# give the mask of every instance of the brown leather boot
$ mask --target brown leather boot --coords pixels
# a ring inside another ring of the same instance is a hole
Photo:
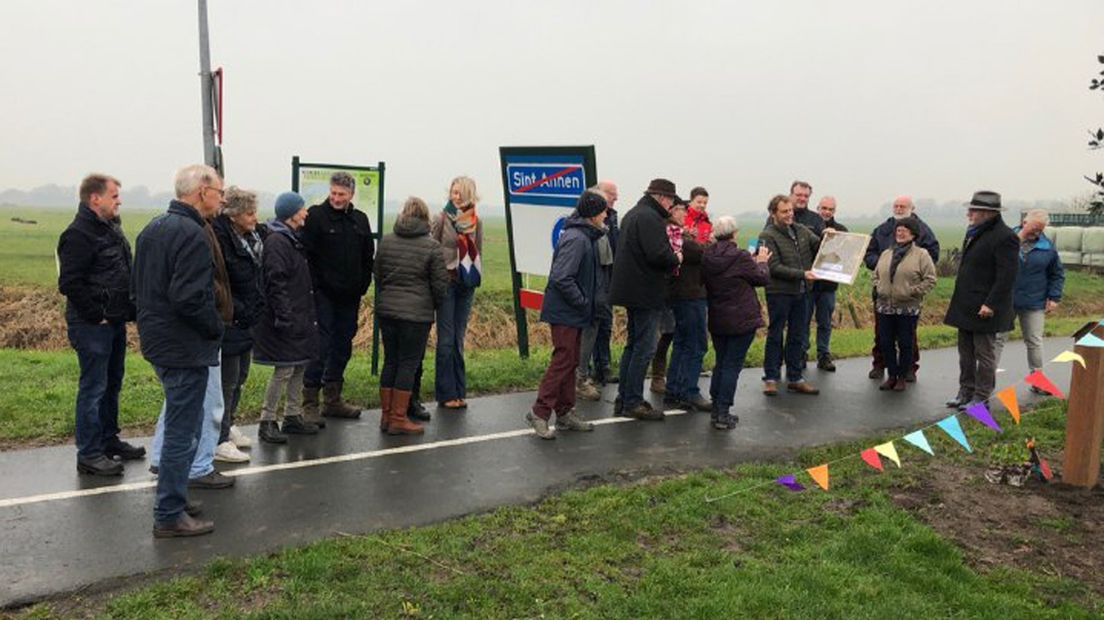
[[[407,412],[412,393],[409,391],[393,390],[391,405],[389,412],[388,428],[387,433],[391,435],[407,434],[412,435],[424,433],[424,427],[409,420],[407,416]]]
[[[332,382],[324,385],[322,390],[324,401],[322,415],[329,417],[356,419],[360,417],[361,413],[360,409],[345,402],[342,398],[343,382]]]
[[[305,421],[315,424],[320,429],[325,427],[325,422],[319,411],[319,396],[320,388],[316,387],[304,387],[302,401],[303,416]]]
[[[380,429],[381,432],[387,432],[390,419],[394,390],[391,388],[381,388],[380,389],[381,410]]]

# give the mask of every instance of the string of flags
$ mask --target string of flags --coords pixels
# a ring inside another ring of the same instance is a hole
[[[830,487],[830,466],[857,456],[853,454],[806,469],[802,472],[788,474],[771,481],[743,489],[717,497],[707,498],[705,502],[713,502],[769,484],[776,484],[795,492],[805,491],[807,487],[798,480],[799,473],[805,473],[816,486],[827,492]],[[957,443],[969,454],[973,450],[956,414],[952,414],[936,422],[902,436],[900,440],[934,457],[934,452],[924,431],[936,427]],[[868,466],[880,472],[884,471],[883,457],[901,468],[901,461],[893,440],[862,450],[858,455]],[[1018,426],[1021,420],[1021,413],[1015,383],[995,393],[990,399],[996,398]],[[996,432],[1004,432],[988,405],[989,401],[976,403],[965,410],[966,415]],[[1040,370],[1035,370],[1022,381],[1027,384],[1063,400],[1067,399],[1067,395]],[[1064,351],[1051,360],[1052,363],[1078,363],[1085,368],[1085,357],[1072,351]],[[1104,340],[1090,333],[1077,341],[1076,345],[1104,349]],[[1037,466],[1050,478],[1050,467],[1044,458]],[[1038,458],[1032,450],[1033,458]],[[1104,319],[1099,324],[1104,326]]]

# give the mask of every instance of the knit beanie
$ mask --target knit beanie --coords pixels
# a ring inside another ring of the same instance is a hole
[[[298,213],[305,206],[305,201],[298,193],[292,192],[283,192],[275,199],[275,214],[277,220],[283,221],[292,217]]]
[[[919,238],[921,229],[919,220],[914,216],[909,216],[895,221],[894,230],[899,227],[904,227],[911,231],[914,238]]]
[[[584,218],[591,218],[596,216],[607,209],[607,204],[605,199],[600,194],[590,191],[585,191],[579,197],[576,208],[579,215]]]

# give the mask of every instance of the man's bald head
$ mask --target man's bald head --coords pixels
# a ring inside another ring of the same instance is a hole
[[[914,203],[911,197],[907,195],[901,195],[894,199],[892,209],[894,218],[901,219],[908,217],[913,214],[915,207]]]
[[[602,180],[597,185],[598,189],[606,196],[607,200],[608,208],[613,208],[619,197],[617,184],[608,180]]]

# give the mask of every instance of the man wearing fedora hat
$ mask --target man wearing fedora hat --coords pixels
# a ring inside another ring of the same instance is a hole
[[[994,390],[997,361],[996,347],[998,334],[1012,329],[1014,320],[1013,303],[1013,287],[1019,265],[1018,257],[1019,243],[1016,235],[1003,221],[1000,214],[1002,210],[1000,194],[989,191],[977,191],[966,205],[968,224],[953,294],[944,322],[958,329],[958,349],[960,361],[959,393],[945,404],[963,410],[976,403],[988,400]]]
[[[656,351],[658,323],[664,307],[667,276],[682,262],[669,243],[666,226],[670,211],[678,199],[674,182],[661,178],[652,180],[641,199],[625,216],[621,224],[615,255],[610,292],[610,304],[626,307],[628,317],[627,342],[622,355],[615,414],[647,420],[663,420],[663,412],[656,410],[643,399],[644,374]]]

